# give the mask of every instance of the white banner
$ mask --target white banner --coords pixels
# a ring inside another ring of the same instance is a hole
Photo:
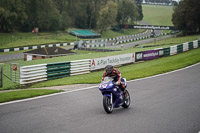
[[[101,58],[91,59],[91,70],[95,70],[105,68],[106,65],[114,65],[112,66],[124,64],[131,63],[135,62],[135,53],[130,53],[128,54],[118,55],[114,56],[110,56]]]

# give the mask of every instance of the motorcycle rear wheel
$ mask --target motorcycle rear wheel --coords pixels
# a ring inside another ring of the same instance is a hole
[[[103,105],[104,109],[108,114],[112,113],[113,109],[113,103],[111,103],[111,99],[107,96],[104,96],[103,99]]]
[[[126,98],[125,96],[124,102],[122,106],[124,108],[128,108],[130,106],[131,98],[130,100],[130,95],[127,89],[126,92]]]

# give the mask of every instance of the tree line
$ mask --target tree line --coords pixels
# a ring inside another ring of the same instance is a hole
[[[185,35],[190,34],[199,34],[200,32],[200,0],[181,0],[177,6],[175,6],[173,15],[172,16],[172,21],[176,29],[183,31],[184,36]]]
[[[40,31],[48,31],[63,30],[67,28],[72,27],[86,29],[98,29],[100,33],[104,31],[112,25],[119,24],[133,24],[137,21],[142,19],[143,17],[141,4],[142,0],[0,0],[0,32],[24,31],[25,32],[29,31],[30,32],[33,28],[38,27]]]

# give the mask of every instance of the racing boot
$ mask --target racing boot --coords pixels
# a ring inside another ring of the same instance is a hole
[[[127,93],[125,87],[124,83],[123,85],[122,83],[122,89],[125,99],[127,97]]]

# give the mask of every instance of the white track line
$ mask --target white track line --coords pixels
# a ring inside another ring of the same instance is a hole
[[[58,93],[48,95],[40,96],[32,98],[31,98],[20,100],[13,101],[4,103],[0,103],[0,106],[5,105],[16,103],[27,101],[29,101],[43,98],[47,97],[60,95],[63,94],[75,92],[79,91],[88,90],[93,88],[97,88],[99,86],[92,86],[90,87],[79,89],[69,91]],[[161,74],[155,75],[156,76],[145,77],[145,78],[130,80],[126,82],[133,82],[143,80],[157,77],[173,73],[187,69],[195,66],[200,65],[200,63],[199,63],[183,68],[169,72]]]

